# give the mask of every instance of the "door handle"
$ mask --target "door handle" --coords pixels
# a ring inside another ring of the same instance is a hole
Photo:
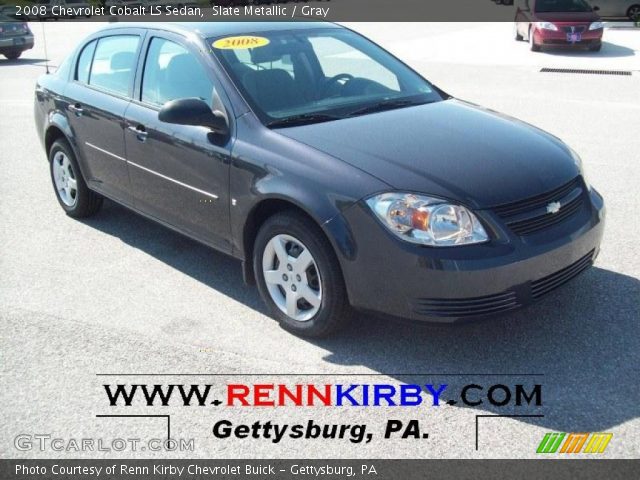
[[[82,106],[78,103],[75,103],[77,104],[67,106],[69,107],[67,108],[72,112],[78,117],[82,116],[83,112],[83,110]]]
[[[148,135],[148,133],[143,125],[139,124],[135,126],[132,126],[134,125],[128,126],[128,130],[132,131],[136,136],[136,138],[140,141],[144,143],[145,142]]]

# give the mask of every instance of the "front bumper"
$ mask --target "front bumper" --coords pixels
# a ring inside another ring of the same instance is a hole
[[[519,237],[499,225],[499,221],[488,211],[478,212],[494,231],[493,240],[484,244],[460,247],[438,248],[418,246],[402,241],[386,230],[373,215],[365,204],[359,203],[343,212],[344,223],[349,226],[348,241],[352,243],[347,255],[340,253],[340,259],[351,304],[356,308],[385,315],[416,320],[447,322],[494,315],[521,307],[541,298],[591,266],[598,253],[603,232],[605,211],[603,200],[595,190],[586,193],[588,200],[579,213],[539,234],[528,237]]]
[[[561,27],[559,31],[554,31],[536,28],[534,32],[534,39],[536,44],[541,46],[558,47],[583,48],[596,46],[602,43],[603,29],[594,30],[590,31],[585,29],[585,31],[580,33],[581,40],[579,41],[572,42],[568,40],[568,32]]]
[[[18,50],[22,51],[27,50],[33,48],[34,44],[34,37],[30,34],[25,35],[20,35],[5,37],[0,37],[0,52],[3,51]]]

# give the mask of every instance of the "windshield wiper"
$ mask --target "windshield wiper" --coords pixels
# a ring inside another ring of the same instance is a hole
[[[287,127],[317,123],[332,121],[342,119],[343,117],[327,114],[312,113],[308,114],[304,114],[296,115],[272,121],[267,123],[267,127],[273,128],[282,127]]]
[[[408,106],[423,105],[421,104],[432,103],[427,101],[421,101],[402,99],[395,99],[393,100],[386,100],[370,105],[360,108],[348,113],[346,116],[351,117],[384,111]]]

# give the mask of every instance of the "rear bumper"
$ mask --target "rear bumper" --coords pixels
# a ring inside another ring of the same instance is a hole
[[[535,237],[521,238],[511,234],[480,245],[448,248],[434,248],[417,246],[401,240],[385,230],[364,205],[358,204],[343,212],[355,245],[352,258],[340,258],[351,303],[356,308],[385,315],[423,321],[452,322],[463,319],[491,316],[524,306],[538,300],[590,267],[598,254],[604,226],[604,204],[599,194],[593,190],[587,194],[590,200],[580,213]]]
[[[20,35],[18,36],[4,37],[0,38],[0,52],[5,51],[13,51],[18,50],[22,51],[27,50],[33,48],[34,44],[34,39],[33,35]]]

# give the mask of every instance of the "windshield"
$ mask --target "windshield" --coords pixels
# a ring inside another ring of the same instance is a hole
[[[212,49],[260,119],[267,125],[283,125],[283,120],[289,119],[292,123],[298,122],[328,121],[352,115],[372,113],[381,109],[397,108],[442,100],[442,96],[430,84],[391,55],[359,35],[345,29],[323,28],[274,32],[210,39]]]
[[[592,8],[586,1],[582,0],[536,0],[536,12],[541,13],[564,12],[591,12]]]

